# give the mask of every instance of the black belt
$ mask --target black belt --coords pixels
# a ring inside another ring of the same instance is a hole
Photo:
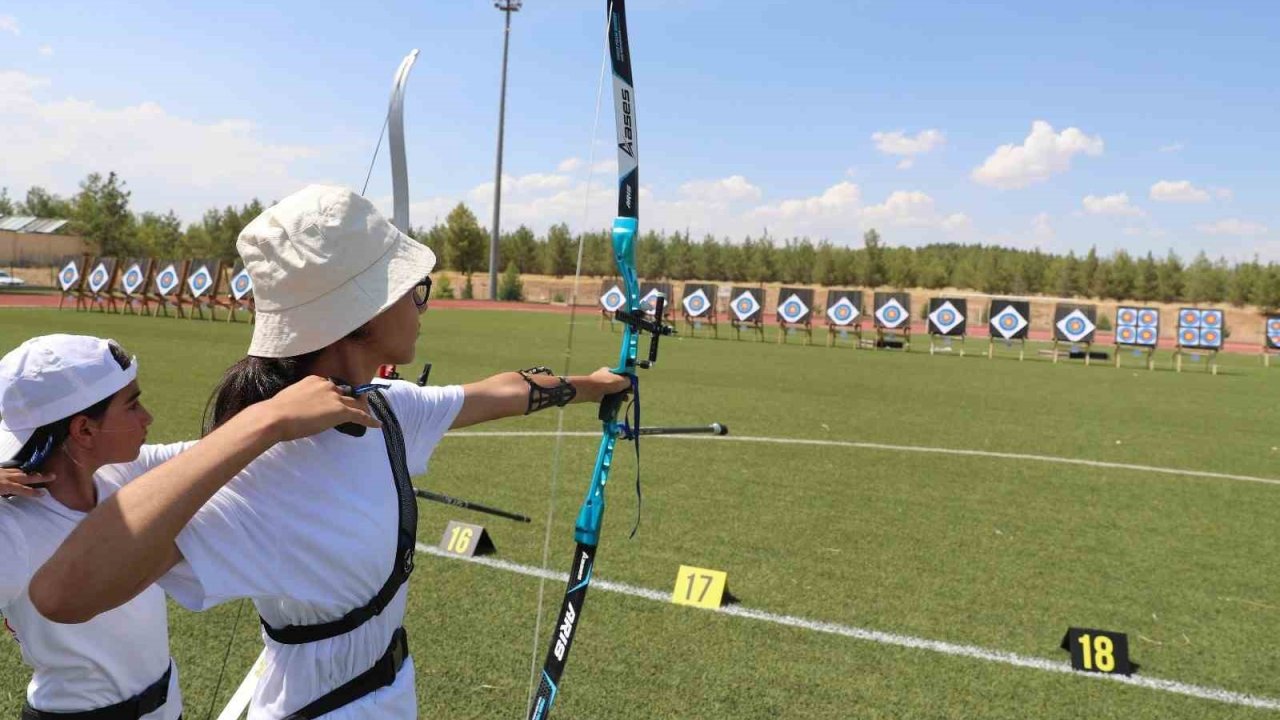
[[[163,707],[167,701],[172,668],[172,662],[160,679],[133,697],[113,705],[93,710],[68,712],[57,712],[43,711],[32,708],[29,703],[25,703],[21,713],[21,720],[136,720]]]
[[[394,682],[400,669],[409,655],[406,630],[401,626],[393,634],[392,640],[382,657],[370,668],[353,679],[313,701],[303,708],[287,716],[284,720],[312,720],[339,709]]]

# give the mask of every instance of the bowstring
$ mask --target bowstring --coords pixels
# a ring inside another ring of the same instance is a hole
[[[606,17],[602,46],[602,57],[586,171],[586,185],[584,191],[583,220],[579,234],[574,278],[569,299],[570,315],[567,342],[564,353],[565,375],[569,376],[576,318],[577,300],[582,271],[586,230],[590,225],[590,211],[597,139],[606,70],[608,66],[607,42],[612,8],[611,2]],[[550,545],[564,434],[565,410],[562,405],[557,414],[556,440],[554,444],[547,516],[545,526],[541,566],[543,572],[539,574],[538,596],[531,652],[529,683],[527,695],[526,710],[531,706],[538,686],[537,677],[539,666],[538,648],[541,637],[541,623],[545,606],[545,591],[549,566]]]

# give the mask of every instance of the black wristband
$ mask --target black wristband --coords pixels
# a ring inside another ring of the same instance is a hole
[[[545,387],[535,382],[532,378],[536,375],[555,375],[550,369],[544,366],[536,366],[531,368],[517,371],[529,386],[529,394],[526,415],[553,407],[563,407],[573,400],[577,393],[576,387],[563,376],[559,376],[557,385],[550,387]]]

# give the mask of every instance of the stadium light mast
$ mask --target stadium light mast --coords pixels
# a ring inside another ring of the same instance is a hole
[[[489,257],[489,300],[497,300],[497,269],[500,228],[500,213],[505,112],[505,101],[511,14],[521,8],[523,0],[501,0],[494,3],[494,7],[504,13],[505,20],[498,131],[492,228]]]

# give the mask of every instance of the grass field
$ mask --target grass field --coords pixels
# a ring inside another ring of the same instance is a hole
[[[669,594],[680,563],[725,570],[743,616],[681,607],[633,594],[592,590],[554,715],[559,718],[1249,718],[1278,713],[1238,704],[1242,694],[1280,705],[1280,482],[1248,480],[1280,478],[1280,369],[1265,370],[1254,357],[1223,356],[1221,375],[1016,361],[677,338],[666,343],[659,366],[643,376],[645,424],[728,423],[737,439],[646,439],[643,452],[644,510],[639,535],[628,541],[635,507],[631,450],[618,450],[596,577]],[[417,664],[421,715],[434,718],[523,717],[540,581],[518,571],[423,555],[414,575],[407,624]],[[248,326],[36,310],[0,310],[0,348],[45,331],[85,332],[116,338],[139,357],[144,400],[156,416],[153,441],[191,437],[214,379],[248,347]],[[466,435],[444,439],[421,486],[533,515],[535,523],[520,525],[423,503],[419,540],[433,546],[450,518],[483,523],[494,536],[498,561],[540,567],[555,438]],[[434,362],[433,383],[460,382],[542,362],[563,370],[568,315],[435,310],[425,315],[419,358]],[[190,720],[224,704],[261,647],[251,606],[236,627],[221,692],[212,694],[239,604],[196,615],[174,608],[170,622]],[[1068,625],[1127,631],[1140,677],[1171,682],[1138,686],[1052,670],[1067,662],[1058,644]],[[594,438],[563,438],[551,536],[551,570],[568,569],[573,521],[594,460]],[[571,369],[581,373],[614,360],[618,338],[580,314]],[[0,715],[16,716],[27,676],[13,642],[0,642]],[[536,658],[540,664],[564,585],[549,581]],[[476,428],[480,431],[554,430],[554,412]],[[565,415],[568,430],[599,430],[591,409],[574,406]],[[1093,466],[1008,457],[999,452],[1098,461]],[[1223,692],[1221,701],[1179,695],[1189,684]],[[859,442],[883,446],[762,442],[742,438]],[[1119,465],[1222,473],[1235,479],[1162,472]],[[984,451],[986,455],[909,451],[897,446]],[[860,640],[852,629],[884,633]]]

